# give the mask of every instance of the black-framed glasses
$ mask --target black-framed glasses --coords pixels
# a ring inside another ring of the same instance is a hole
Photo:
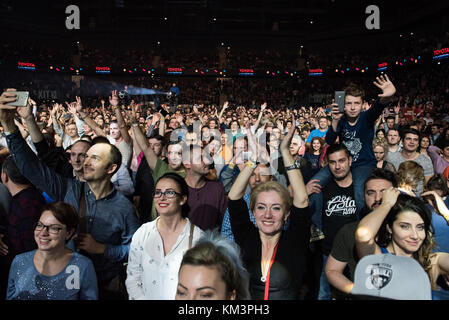
[[[34,229],[36,231],[41,231],[44,229],[46,229],[48,233],[53,234],[59,234],[59,232],[65,227],[55,224],[49,225],[47,226],[40,222],[37,222]]]
[[[168,199],[176,197],[176,195],[181,195],[181,193],[179,193],[173,190],[167,190],[164,192],[163,192],[160,190],[155,190],[153,194],[154,199],[155,198],[159,198],[163,196],[161,195],[166,195],[164,196]]]

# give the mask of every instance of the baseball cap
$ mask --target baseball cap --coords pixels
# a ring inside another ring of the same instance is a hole
[[[355,270],[354,279],[354,285],[351,294],[357,299],[382,299],[405,300],[431,300],[431,287],[429,278],[427,274],[418,262],[412,258],[387,254],[379,254],[375,255],[369,255],[362,258],[358,263]]]

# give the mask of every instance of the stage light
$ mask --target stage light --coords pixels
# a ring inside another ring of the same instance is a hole
[[[198,71],[196,68],[195,70],[196,74]]]
[[[349,71],[351,69],[347,68],[346,67],[346,71]]]
[[[72,72],[74,70],[71,66],[70,69]]]
[[[83,70],[80,66],[79,70],[82,71]]]
[[[344,70],[339,71],[343,74],[344,74]]]
[[[164,17],[164,20],[167,21],[169,19],[166,17]]]
[[[50,66],[51,71],[53,68],[53,66]]]
[[[420,56],[418,56],[418,61],[420,58]]]
[[[363,74],[365,70],[363,69],[361,71]]]
[[[61,70],[59,68],[55,68],[57,69],[55,70],[59,72]]]
[[[224,73],[220,72],[218,73],[221,75]]]
[[[152,71],[148,71],[148,74],[152,73],[150,72]]]
[[[61,67],[61,68],[63,71],[65,67]]]
[[[416,58],[414,62],[417,63],[418,61]]]
[[[338,72],[338,69],[335,69],[335,72]]]
[[[123,72],[126,72],[127,71],[125,67],[123,70]]]
[[[396,61],[395,64],[398,65],[398,61]]]
[[[269,74],[271,72],[268,71],[265,73]]]
[[[226,71],[224,68],[223,72],[225,73]]]
[[[144,69],[141,70],[144,72],[146,72],[146,70]]]
[[[359,68],[356,67],[355,70],[358,71],[359,71]]]
[[[365,70],[368,70],[368,67],[366,67]]]

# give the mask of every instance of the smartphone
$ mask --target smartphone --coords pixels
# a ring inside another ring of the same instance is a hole
[[[25,91],[16,91],[14,92],[9,92],[17,95],[17,100],[13,102],[8,103],[7,105],[20,107],[24,107],[27,106],[29,94],[29,92]]]
[[[335,91],[334,100],[336,104],[338,104],[339,111],[340,113],[344,113],[345,97],[345,92],[343,91]]]

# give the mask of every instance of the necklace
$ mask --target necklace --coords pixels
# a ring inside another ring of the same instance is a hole
[[[274,248],[272,256],[270,260],[271,261],[263,260],[261,262],[261,266],[262,272],[261,281],[265,283],[269,277],[270,270],[275,258],[278,246],[278,242]]]

